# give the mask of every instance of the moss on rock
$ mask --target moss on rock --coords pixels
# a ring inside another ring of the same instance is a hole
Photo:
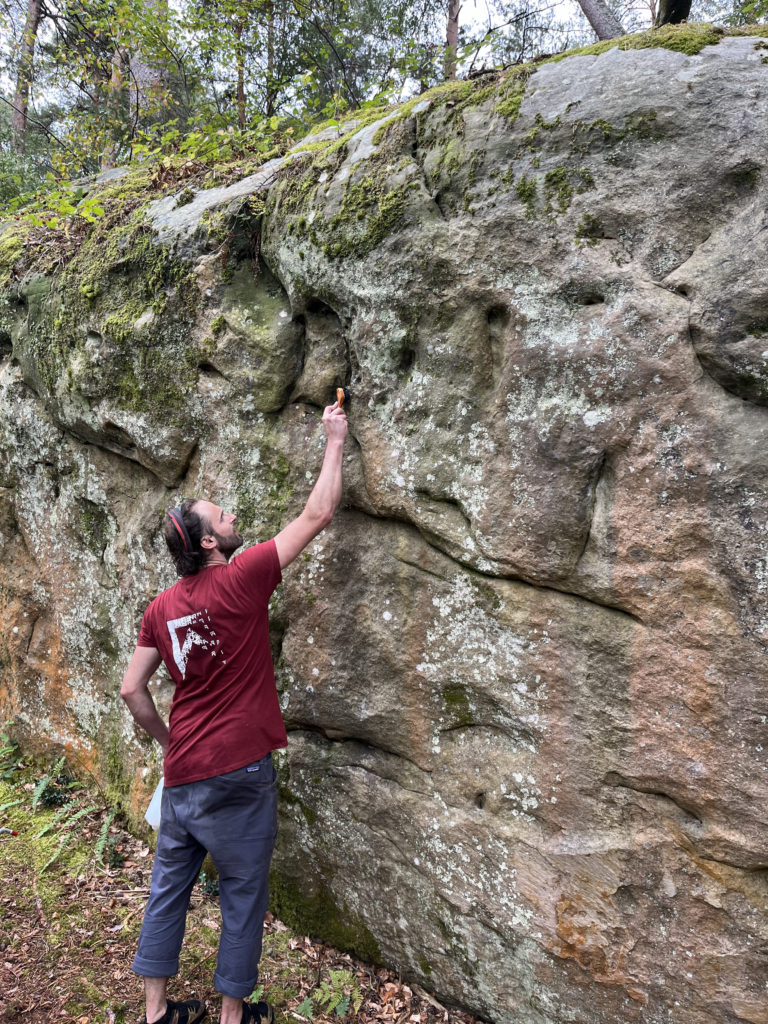
[[[261,449],[264,461],[252,470],[240,469],[236,475],[235,488],[236,501],[235,509],[241,529],[255,529],[260,536],[273,535],[278,532],[283,524],[283,518],[293,494],[293,482],[290,462],[277,448],[277,439],[266,434]]]
[[[270,883],[270,907],[277,917],[294,930],[319,938],[342,950],[350,952],[367,961],[381,962],[381,952],[376,939],[364,923],[352,915],[346,907],[338,907],[330,890],[323,884],[319,885],[314,893],[304,893],[294,879],[272,871]]]
[[[600,41],[594,44],[570,50],[547,59],[548,63],[555,62],[574,56],[590,56],[599,55],[615,48],[622,50],[657,48],[663,48],[693,56],[698,54],[706,46],[718,44],[726,34],[732,34],[724,28],[707,23],[692,22],[678,25],[666,25],[660,28]],[[768,34],[768,29],[764,29],[761,34]]]
[[[15,264],[20,258],[23,252],[26,233],[25,229],[12,225],[5,225],[0,233],[0,289],[6,287],[10,282]]]
[[[346,187],[340,211],[330,222],[330,237],[323,247],[323,251],[332,258],[343,258],[351,256],[363,258],[379,245],[396,227],[401,221],[405,212],[411,183],[407,182],[390,189],[380,180],[370,175],[358,182]]]
[[[451,719],[451,724],[455,727],[472,725],[473,719],[468,694],[465,686],[460,683],[450,683],[443,688],[442,695],[445,711]]]
[[[187,343],[199,296],[187,266],[172,257],[166,248],[155,245],[148,227],[134,217],[128,223],[94,233],[55,282],[58,310],[52,322],[42,315],[35,324],[30,346],[41,378],[52,392],[63,377],[71,391],[78,388],[82,379],[96,382],[100,393],[130,411],[147,413],[159,419],[176,418],[197,378],[197,353]],[[140,331],[142,317],[153,321],[152,331]]]

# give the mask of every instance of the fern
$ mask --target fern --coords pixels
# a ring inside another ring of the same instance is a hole
[[[47,786],[50,780],[50,776],[45,774],[37,783],[33,792],[32,801],[32,810],[34,814],[41,795]]]
[[[42,867],[40,873],[44,872],[55,862],[72,840],[74,835],[73,831],[66,831],[61,837],[58,845],[54,853]]]
[[[337,1009],[344,997],[344,991],[330,986],[326,982],[321,982],[321,993],[318,1000],[325,1009],[328,1014]]]
[[[64,820],[63,828],[69,828],[86,815],[99,809],[94,805],[89,805],[71,814],[73,805],[69,804],[59,810],[54,817],[36,836],[40,838],[55,828],[55,826]]]
[[[50,772],[43,776],[37,783],[34,790],[32,800],[32,809],[33,813],[36,811],[37,805],[45,791],[50,784],[61,772],[66,760],[66,755],[63,755]]]
[[[42,837],[54,829],[57,824],[69,813],[70,809],[69,805],[66,805],[59,809],[51,820],[37,834],[37,839]]]
[[[314,1009],[311,996],[307,996],[301,1004],[296,1008],[296,1013],[302,1016],[306,1017],[310,1020],[314,1020]]]
[[[364,998],[363,992],[355,978],[355,984],[353,990],[352,997],[353,1011],[355,1015],[359,1014]]]
[[[329,970],[330,982],[322,981],[318,990],[305,1000],[301,1007],[312,1006],[312,1000],[327,1014],[335,1012],[339,1018],[346,1016],[351,1004],[356,1014],[363,1002],[363,995],[357,979],[350,970]],[[300,1007],[297,1012],[311,1016]]]
[[[109,828],[117,813],[117,808],[111,808],[104,820],[97,840],[94,852],[98,862],[103,864],[103,856],[107,841]]]

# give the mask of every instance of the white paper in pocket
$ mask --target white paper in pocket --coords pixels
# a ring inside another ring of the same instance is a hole
[[[161,805],[164,782],[163,777],[161,777],[145,814],[145,819],[152,828],[156,830],[159,826],[161,818]]]

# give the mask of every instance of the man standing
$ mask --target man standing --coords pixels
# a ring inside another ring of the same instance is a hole
[[[214,986],[222,995],[221,1024],[268,1024],[274,1015],[268,1004],[244,1002],[257,983],[264,917],[268,904],[268,872],[277,830],[277,799],[271,750],[286,746],[287,738],[278,702],[268,638],[268,601],[282,577],[281,572],[331,520],[341,496],[343,447],[347,431],[346,416],[338,403],[326,408],[322,417],[327,439],[322,469],[302,513],[273,539],[251,547],[229,562],[242,543],[234,515],[205,500],[187,500],[166,515],[163,533],[181,579],[157,597],[145,612],[137,646],[122,683],[121,694],[135,719],[163,748],[165,784],[150,895],[132,969],[144,977],[147,1024],[193,1024],[208,1012],[200,1001],[174,1002],[166,999],[167,978],[177,973],[190,893],[208,850],[219,872],[222,927]],[[175,684],[168,728],[158,714],[147,684],[163,660]]]

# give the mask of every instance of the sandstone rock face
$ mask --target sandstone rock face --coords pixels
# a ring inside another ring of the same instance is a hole
[[[525,74],[457,85],[243,182],[182,204],[163,199],[145,211],[142,231],[96,271],[80,264],[9,287],[2,323],[0,514],[4,707],[21,725],[78,750],[141,800],[151,754],[119,706],[117,688],[145,603],[172,578],[157,536],[163,511],[182,493],[210,496],[237,509],[252,539],[268,537],[302,507],[322,455],[319,409],[342,383],[352,392],[344,504],[333,524],[287,572],[273,607],[274,652],[290,744],[281,761],[283,805],[274,894],[277,909],[402,969],[438,995],[502,1024],[768,1023],[768,895],[765,677],[768,496],[768,235],[765,224],[768,87],[761,40],[729,37],[694,56],[658,49],[569,58]]]

